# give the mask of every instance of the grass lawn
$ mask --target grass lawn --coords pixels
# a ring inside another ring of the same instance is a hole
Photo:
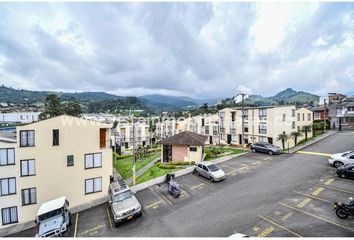
[[[156,164],[144,173],[138,178],[137,177],[136,184],[138,184],[152,179],[168,174],[166,173],[171,173],[183,169],[181,168],[167,169],[163,169],[158,166],[158,164]]]
[[[205,151],[207,154],[205,161],[209,161],[212,160],[225,156],[229,155],[243,153],[248,151],[246,151],[242,150],[233,148],[215,147],[217,150],[217,151],[221,152],[221,154],[217,156],[211,157],[209,153],[213,147],[206,147],[205,150]]]
[[[115,160],[114,162],[114,166],[124,179],[127,179],[131,177],[132,176],[133,158],[134,157],[128,157],[130,158]],[[160,156],[160,151],[159,151],[152,154],[148,157],[145,159],[141,159],[137,160],[136,165],[136,171],[140,170],[142,168],[152,161]]]

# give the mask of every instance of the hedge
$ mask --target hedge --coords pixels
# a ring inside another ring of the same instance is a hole
[[[175,169],[175,166],[171,165],[161,164],[163,163],[158,163],[158,167],[162,169]]]
[[[167,165],[194,165],[195,163],[195,161],[188,161],[184,162],[171,162]]]
[[[119,159],[123,159],[128,158],[134,156],[131,154],[120,155],[114,152],[113,151],[113,155],[116,157],[114,158],[118,160]]]

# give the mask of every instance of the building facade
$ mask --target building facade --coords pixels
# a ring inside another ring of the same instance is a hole
[[[9,123],[7,124],[16,123],[21,123],[19,124],[30,123],[35,122],[39,120],[39,115],[42,113],[40,112],[16,112],[12,113],[0,113],[0,124]]]
[[[15,147],[16,188],[15,199],[9,216],[17,220],[10,223],[5,222],[8,212],[2,212],[2,222],[0,230],[1,234],[7,234],[33,226],[33,221],[40,206],[44,202],[60,197],[65,196],[70,203],[70,208],[73,213],[107,201],[106,195],[113,170],[112,166],[111,131],[111,125],[69,116],[62,115],[45,120],[18,127],[17,129]]]

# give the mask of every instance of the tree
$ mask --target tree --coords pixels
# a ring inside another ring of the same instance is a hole
[[[323,131],[323,122],[321,125],[321,122],[313,122],[312,128],[313,130],[313,136],[315,136],[315,131],[320,130],[322,128]]]
[[[113,123],[113,127],[115,130],[116,126],[117,128],[118,122],[116,119]]]
[[[39,117],[42,119],[58,116],[62,114],[62,109],[61,105],[60,100],[56,94],[48,94],[45,100],[45,110]]]
[[[287,135],[284,131],[283,133],[279,134],[277,138],[278,141],[282,141],[283,150],[285,150],[285,143],[289,138],[288,133]]]
[[[77,117],[82,114],[82,112],[81,108],[79,104],[74,102],[67,102],[61,106],[62,110],[62,113],[68,115]]]
[[[290,133],[290,136],[295,138],[294,139],[295,147],[297,145],[297,141],[298,137],[302,136],[301,132],[295,131],[294,131]]]
[[[310,132],[312,128],[312,126],[310,125],[306,125],[302,127],[301,131],[305,133],[305,141],[307,141],[308,132]]]

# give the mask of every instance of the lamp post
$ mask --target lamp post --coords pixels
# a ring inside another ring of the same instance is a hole
[[[134,116],[132,117],[133,125],[133,153],[133,162],[132,173],[133,171],[132,180],[134,186],[136,182],[136,153],[135,136],[135,127]]]
[[[244,113],[244,96],[247,94],[243,93],[238,93],[240,94],[237,94],[242,96],[241,108],[241,112],[242,126],[242,137],[241,142],[242,148],[244,151],[244,116],[245,118]]]
[[[324,99],[324,133],[326,130],[326,99]]]

